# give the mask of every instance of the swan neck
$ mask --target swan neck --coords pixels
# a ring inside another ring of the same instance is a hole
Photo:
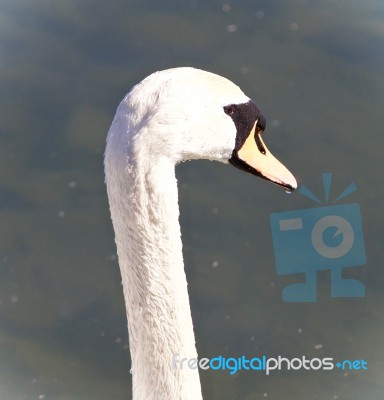
[[[187,285],[183,262],[179,218],[177,183],[175,175],[175,167],[171,160],[164,158],[149,163],[136,157],[134,163],[130,163],[128,157],[123,157],[113,165],[106,152],[106,181],[122,279],[127,314],[132,365],[133,395],[134,400],[146,399],[169,400],[189,399],[202,400],[198,369],[178,368],[174,362],[174,358],[197,358]]]

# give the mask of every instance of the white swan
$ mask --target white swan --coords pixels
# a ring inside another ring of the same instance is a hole
[[[294,190],[297,186],[294,176],[268,151],[260,135],[265,127],[265,121],[257,107],[235,84],[220,76],[194,68],[176,68],[154,73],[133,88],[120,103],[108,134],[105,156],[105,176],[125,299],[128,322],[130,350],[132,362],[133,396],[134,400],[202,400],[198,370],[186,367],[174,368],[172,361],[174,356],[193,358],[197,356],[183,261],[179,221],[178,196],[175,166],[178,162],[194,159],[208,159],[228,163],[283,186],[288,190]]]

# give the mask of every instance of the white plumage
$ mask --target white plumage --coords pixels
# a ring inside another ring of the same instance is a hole
[[[172,368],[172,358],[178,354],[182,357],[197,357],[186,280],[183,263],[179,218],[177,183],[175,175],[175,165],[181,161],[200,158],[228,162],[238,144],[239,130],[234,121],[234,117],[226,113],[223,108],[228,105],[246,104],[251,100],[234,84],[221,76],[191,68],[176,68],[152,74],[134,87],[120,103],[108,134],[105,156],[105,175],[123,285],[128,322],[133,381],[133,399],[138,400],[202,400],[198,369]],[[270,157],[277,170],[276,179],[263,177],[293,190],[297,185],[292,175],[267,151],[263,158]],[[257,118],[253,130],[257,127]]]

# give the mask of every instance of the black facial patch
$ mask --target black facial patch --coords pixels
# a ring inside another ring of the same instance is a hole
[[[257,123],[256,132],[259,130],[263,131],[266,126],[266,122],[260,111],[254,102],[250,100],[246,103],[238,104],[232,104],[224,107],[224,112],[231,117],[235,125],[237,133],[236,136],[235,149],[233,150],[238,150],[242,147],[254,125],[256,120],[258,121]]]
[[[224,112],[231,117],[235,125],[237,133],[236,132],[235,147],[229,162],[234,166],[242,170],[264,178],[259,172],[247,164],[238,157],[238,152],[244,144],[252,129],[257,119],[257,123],[255,133],[255,140],[258,148],[261,153],[265,154],[265,150],[261,142],[258,138],[258,134],[262,132],[266,127],[266,121],[254,102],[250,100],[246,103],[238,104],[232,104],[224,107]]]

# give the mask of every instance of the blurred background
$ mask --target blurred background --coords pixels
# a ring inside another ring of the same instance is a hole
[[[177,167],[185,261],[199,357],[238,356],[332,357],[336,359],[366,359],[368,371],[280,371],[266,376],[263,372],[241,371],[231,377],[227,371],[200,371],[204,399],[342,400],[380,400],[384,398],[383,336],[384,332],[383,216],[384,36],[384,3],[379,0],[290,0],[243,0],[239,1],[199,0],[112,0],[0,0],[0,400],[25,400],[125,400],[131,398],[130,360],[122,288],[104,182],[103,155],[106,135],[119,102],[135,83],[154,71],[177,66],[193,66],[223,75],[238,84],[257,104],[268,121],[264,139],[271,150],[325,205],[321,173],[334,173],[329,204],[353,181],[358,189],[339,203],[360,203],[368,263],[343,270],[344,276],[360,280],[366,286],[365,298],[331,298],[330,270],[317,273],[317,302],[285,303],[281,296],[284,286],[304,280],[304,274],[281,276],[276,271],[269,217],[274,212],[311,208],[320,205],[296,192],[290,196],[278,187],[225,165],[204,161],[188,162]]]

